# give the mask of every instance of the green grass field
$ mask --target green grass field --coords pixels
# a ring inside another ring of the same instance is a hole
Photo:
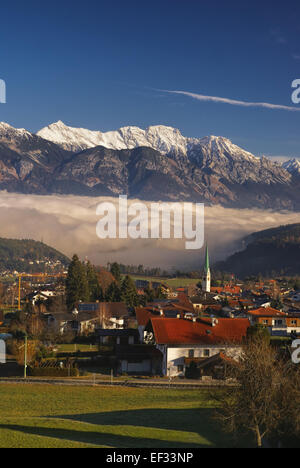
[[[142,389],[101,387],[64,387],[44,385],[13,385],[5,384],[0,386],[0,447],[17,448],[24,447],[41,448],[78,447],[155,448],[169,448],[230,447],[234,446],[232,440],[221,432],[217,424],[212,419],[215,403],[210,398],[206,390]],[[238,446],[248,445],[240,441]]]
[[[162,282],[162,283],[174,288],[181,287],[185,287],[190,285],[194,285],[202,281],[201,279],[181,278],[163,278],[138,276],[132,275],[133,280],[144,280],[152,282]]]

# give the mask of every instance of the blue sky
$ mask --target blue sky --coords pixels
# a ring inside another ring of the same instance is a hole
[[[67,124],[106,131],[129,125],[145,126],[161,124],[177,127],[187,136],[199,137],[211,134],[229,137],[236,143],[257,154],[282,155],[300,157],[300,112],[257,107],[245,107],[197,100],[188,96],[168,93],[156,90],[179,90],[199,94],[252,102],[263,102],[300,108],[291,101],[291,82],[300,77],[300,4],[296,0],[283,2],[265,1],[178,0],[126,1],[113,0],[109,2],[88,0],[84,2],[65,1],[39,2],[29,0],[1,4],[0,53],[0,79],[5,79],[7,86],[7,104],[0,104],[0,120],[33,131],[61,119]]]

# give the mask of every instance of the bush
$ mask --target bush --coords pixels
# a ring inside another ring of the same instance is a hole
[[[79,375],[79,370],[76,368],[66,369],[68,368],[64,368],[44,367],[46,368],[39,367],[35,367],[33,368],[29,368],[29,375],[36,377],[69,377],[67,376],[74,377],[78,377]]]
[[[50,349],[44,346],[41,346],[38,351],[36,355],[37,360],[38,359],[42,359],[51,358],[55,357],[55,353]]]

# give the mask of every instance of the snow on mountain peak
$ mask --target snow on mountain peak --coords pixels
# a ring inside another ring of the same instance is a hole
[[[300,163],[299,159],[294,158],[282,164],[283,168],[287,170],[289,173],[293,174],[300,175]]]
[[[210,154],[212,156],[210,157],[227,158],[229,154],[233,159],[243,160],[245,159],[254,162],[259,162],[260,158],[232,143],[232,141],[224,137],[211,135],[200,139],[200,143],[204,150],[204,153]]]
[[[25,140],[30,140],[33,136],[30,132],[23,128],[18,129],[4,122],[0,122],[0,135],[1,141],[2,141],[9,145],[12,149],[16,149],[19,144]]]
[[[0,130],[5,131],[12,133],[26,134],[30,134],[31,135],[26,129],[22,128],[15,128],[9,124],[5,122],[0,122]]]
[[[107,148],[120,150],[123,149],[131,149],[142,146],[151,147],[163,153],[166,153],[178,150],[185,153],[187,149],[187,139],[183,137],[179,130],[174,128],[161,125],[151,126],[144,130],[135,126],[129,126],[123,127],[118,130],[105,132],[95,131],[79,128],[68,127],[63,122],[59,121],[44,128],[37,133],[37,135],[60,145],[65,149],[77,151],[98,146],[103,146]]]

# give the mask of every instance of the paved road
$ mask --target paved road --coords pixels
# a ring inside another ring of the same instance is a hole
[[[89,379],[64,379],[30,378],[30,377],[25,380],[22,378],[0,378],[0,384],[30,384],[72,386],[116,386],[152,388],[179,388],[190,389],[209,388],[216,387],[233,386],[233,383],[225,383],[221,381],[213,381],[209,382],[197,381],[175,381],[171,382],[165,381],[159,381],[154,379],[140,380],[131,379],[120,381],[122,380],[115,380],[111,383],[109,380]]]

